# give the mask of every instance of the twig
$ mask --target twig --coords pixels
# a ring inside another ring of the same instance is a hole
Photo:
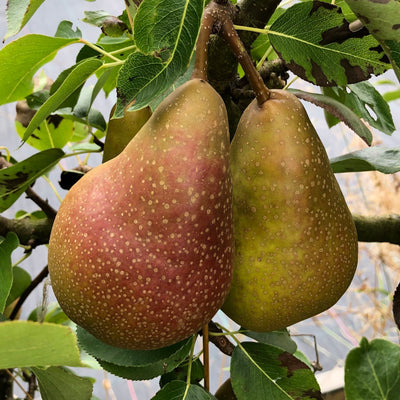
[[[9,318],[12,320],[16,317],[18,313],[24,302],[27,298],[38,285],[47,277],[48,273],[48,266],[47,266],[43,268],[43,269],[24,291],[18,300],[18,301],[11,313]]]
[[[209,335],[209,341],[213,343],[221,352],[229,356],[231,356],[235,347],[229,340],[226,336],[220,335],[217,336]],[[212,320],[208,325],[209,332],[212,333],[223,333],[223,332]]]
[[[31,374],[28,381],[28,392],[26,397],[25,400],[29,400],[28,395],[32,397],[30,398],[34,398],[35,390],[36,392],[37,388],[36,377],[34,373],[31,373]]]
[[[26,397],[27,400],[34,400],[31,395],[27,392],[15,377],[7,368],[6,370],[9,375],[21,390],[25,393]]]
[[[207,324],[203,327],[202,331],[203,335],[203,351],[204,373],[204,385],[205,389],[209,391],[210,389],[210,375],[209,354],[209,337],[208,326]]]
[[[25,192],[27,196],[27,198],[31,199],[34,203],[40,207],[49,219],[54,219],[57,213],[57,211],[49,204],[47,200],[42,199],[36,192],[29,187]]]
[[[235,29],[231,19],[227,19],[222,26],[222,34],[241,65],[254,91],[255,91],[258,104],[260,105],[269,99],[270,94],[269,90],[265,85],[259,73],[255,67],[251,58],[244,45],[241,41]]]

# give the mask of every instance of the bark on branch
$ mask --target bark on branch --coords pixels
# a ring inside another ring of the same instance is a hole
[[[358,237],[359,242],[385,242],[400,245],[400,215],[372,216],[363,216],[355,214],[354,213],[353,218],[357,229]]]
[[[0,215],[0,236],[6,236],[7,232],[12,232],[16,233],[21,244],[33,248],[39,245],[48,243],[52,226],[54,220],[48,218],[36,220],[30,218],[14,219],[9,219]]]

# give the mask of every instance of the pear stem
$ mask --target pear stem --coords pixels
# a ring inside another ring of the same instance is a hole
[[[207,75],[207,64],[208,48],[211,32],[214,24],[215,18],[215,14],[211,6],[207,6],[204,11],[203,17],[199,34],[196,45],[196,55],[194,69],[191,79],[202,79],[206,81],[208,80]]]
[[[241,65],[254,91],[255,91],[258,104],[261,105],[270,98],[270,91],[265,85],[259,73],[253,63],[251,58],[236,31],[233,23],[231,19],[228,19],[223,22],[222,31],[223,36]]]
[[[205,324],[202,330],[203,336],[203,351],[204,373],[204,385],[205,389],[209,391],[210,387],[210,376],[209,355],[209,335],[208,324]]]

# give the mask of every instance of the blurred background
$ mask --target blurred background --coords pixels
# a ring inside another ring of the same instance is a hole
[[[398,245],[359,243],[360,253],[358,270],[350,288],[338,303],[328,311],[288,328],[300,350],[312,361],[317,361],[317,356],[324,370],[316,374],[324,386],[324,373],[331,371],[330,380],[343,381],[343,368],[346,355],[364,336],[369,339],[383,337],[399,343],[398,331],[392,321],[391,302],[393,292],[400,279],[400,253]],[[400,203],[399,198],[400,174],[386,175],[375,172],[364,172],[357,174],[338,174],[338,179],[352,212],[368,215],[400,214]],[[81,30],[84,38],[94,42],[100,33],[99,28],[83,23],[84,11],[104,9],[113,15],[120,15],[125,2],[100,0],[89,2],[81,0],[45,1],[34,16],[16,37],[32,33],[54,35],[61,20],[68,20]],[[95,368],[77,371],[82,376],[93,376],[96,380],[94,395],[101,399],[142,400],[150,399],[159,388],[158,380],[134,382],[122,379]],[[304,102],[311,119],[331,158],[366,146],[356,135],[341,124],[329,130],[322,110]],[[17,160],[22,161],[37,151],[25,143],[22,147],[14,127],[15,103],[0,106],[0,146],[6,146]],[[229,359],[210,344],[211,358],[211,392],[215,392],[216,388],[229,376]],[[35,191],[48,199],[53,208],[58,208],[60,200],[66,193],[58,184],[60,170],[56,168],[49,174],[49,180],[53,182],[57,195],[47,181],[39,178],[35,184]],[[75,57],[81,46],[74,45],[61,50],[54,60],[43,67],[46,75],[55,80],[60,72],[74,63]],[[375,143],[391,147],[400,146],[400,100],[390,102],[392,113],[397,130],[391,137],[373,130]],[[45,246],[39,246],[32,255],[20,264],[34,277],[46,266],[47,250]],[[23,307],[21,318],[27,318],[33,309],[43,302],[43,284],[41,287],[32,293]],[[114,91],[107,99],[101,92],[93,106],[101,111],[106,119],[116,99]],[[394,75],[390,72],[372,80],[381,94],[396,89],[389,81],[395,81]],[[23,196],[3,215],[12,219],[18,210],[34,211],[37,207]],[[231,330],[238,328],[220,311],[214,319]],[[0,37],[3,38],[6,32],[5,1],[0,10]],[[297,79],[293,87],[316,92],[317,87]],[[93,167],[101,163],[101,155],[95,154],[90,156],[88,164]],[[63,161],[65,167],[76,167],[77,160]],[[22,251],[14,254],[14,263],[24,256]],[[50,288],[47,301],[51,303],[55,300]],[[1,44],[0,48],[16,38],[14,37]],[[314,345],[316,341],[318,357]]]

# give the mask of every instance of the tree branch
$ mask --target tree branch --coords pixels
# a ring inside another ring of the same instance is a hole
[[[358,235],[358,241],[363,242],[385,242],[400,245],[400,215],[372,216],[363,216],[355,214],[353,216]]]
[[[209,337],[209,341],[213,343],[221,352],[229,356],[231,356],[234,350],[235,346],[235,345],[231,343],[227,337],[223,335],[219,336],[215,336],[210,334]],[[212,321],[208,323],[209,332],[212,333],[223,333],[223,331]]]
[[[46,218],[37,220],[29,218],[15,219],[9,219],[0,215],[0,235],[5,237],[8,232],[12,232],[16,233],[21,244],[33,248],[39,245],[48,243],[50,236],[51,229],[53,224],[53,219]]]
[[[47,277],[49,272],[48,270],[48,266],[46,265],[42,270],[30,284],[19,298],[16,305],[15,306],[10,315],[10,320],[14,320],[26,299],[41,282]]]

